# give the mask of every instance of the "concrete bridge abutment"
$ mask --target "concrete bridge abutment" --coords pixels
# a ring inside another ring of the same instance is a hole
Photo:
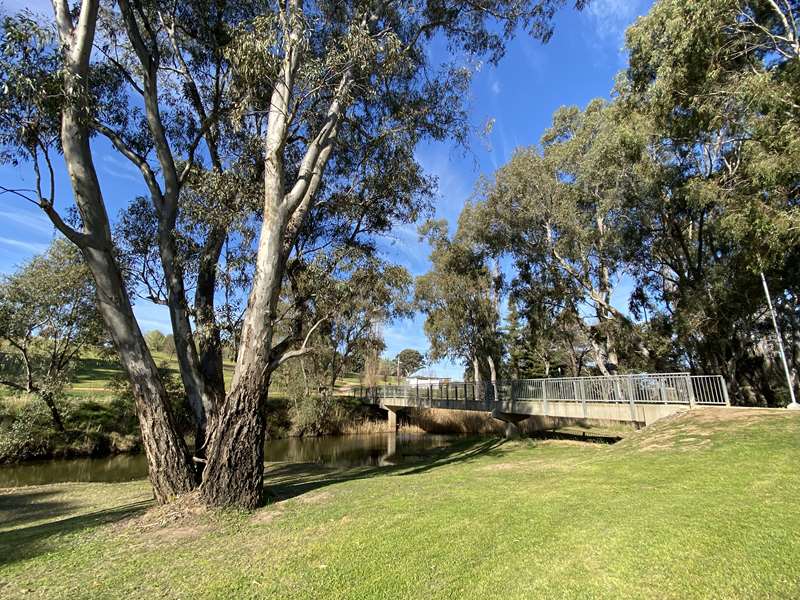
[[[397,431],[397,411],[402,407],[387,406],[382,404],[380,407],[387,411],[387,428],[392,431]]]
[[[506,413],[495,410],[493,410],[490,415],[496,419],[505,423],[504,437],[507,439],[515,439],[520,437],[521,433],[519,427],[519,423],[528,419],[532,415],[526,415],[510,413]]]

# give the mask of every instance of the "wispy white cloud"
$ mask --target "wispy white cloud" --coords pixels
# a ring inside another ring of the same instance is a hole
[[[46,233],[53,233],[54,227],[48,218],[40,213],[35,213],[24,211],[8,211],[2,210],[0,213],[0,220],[7,222],[10,221],[24,226],[27,228]]]
[[[588,20],[594,33],[594,39],[590,39],[590,43],[594,46],[598,54],[613,52],[617,53],[621,64],[624,64],[624,43],[625,31],[641,15],[646,13],[650,4],[648,0],[592,0],[586,9],[584,18]]]
[[[148,300],[142,299],[138,299],[134,307],[134,313],[140,326],[145,332],[150,330],[157,329],[165,333],[171,332],[171,327],[168,310],[165,306],[156,304]]]
[[[585,10],[593,23],[595,33],[600,39],[616,42],[622,40],[626,29],[644,9],[642,0],[593,0]]]
[[[141,174],[135,166],[126,160],[110,154],[105,154],[103,157],[103,168],[105,172],[112,176],[141,184],[143,182]]]
[[[45,244],[6,237],[0,237],[0,244],[19,250],[22,250],[29,253],[35,253],[37,254],[43,252],[47,249],[47,245]]]

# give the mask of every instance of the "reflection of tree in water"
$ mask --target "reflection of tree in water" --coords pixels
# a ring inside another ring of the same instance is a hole
[[[290,438],[268,441],[265,445],[265,460],[269,462],[312,463],[336,467],[387,466],[422,460],[431,450],[448,446],[458,440],[458,436],[423,434],[385,434],[376,434],[320,437],[316,438]],[[131,454],[100,458],[60,459],[21,464],[0,468],[0,488],[63,482],[111,482],[130,481],[147,477],[147,464],[144,454]]]

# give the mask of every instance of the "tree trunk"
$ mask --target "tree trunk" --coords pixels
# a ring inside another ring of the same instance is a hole
[[[203,501],[210,506],[235,505],[248,510],[259,506],[263,495],[263,445],[265,433],[265,406],[270,375],[280,357],[271,357],[276,310],[287,257],[319,186],[337,133],[351,77],[351,69],[346,69],[328,110],[328,118],[307,147],[292,186],[286,186],[283,155],[286,143],[293,88],[301,57],[302,19],[291,16],[291,31],[286,37],[284,58],[279,77],[274,78],[265,143],[263,220],[259,240],[254,277],[242,330],[236,368],[230,391],[211,423],[206,464],[200,491]]]
[[[490,377],[495,403],[501,399],[498,394],[497,379],[497,375],[496,370],[495,363],[491,355],[487,355],[487,361],[489,366],[490,372]]]
[[[195,487],[192,463],[184,441],[177,431],[164,387],[159,377],[157,369],[136,321],[118,269],[111,253],[85,248],[84,256],[96,283],[99,309],[119,355],[121,363],[131,384],[141,430],[142,442],[148,461],[150,480],[153,486],[156,500],[160,503],[165,503]]]
[[[87,92],[88,68],[99,4],[96,0],[83,0],[77,26],[73,26],[68,4],[63,1],[54,1],[54,8],[65,57],[65,85],[68,101],[63,110],[60,133],[64,160],[69,174],[75,201],[81,217],[83,232],[78,232],[63,223],[51,207],[43,207],[54,224],[72,241],[78,245],[95,282],[99,311],[117,350],[123,367],[131,384],[141,429],[142,441],[148,461],[149,473],[156,500],[162,504],[194,488],[191,462],[185,443],[176,430],[165,391],[154,362],[135,319],[121,273],[114,259],[109,221],[93,162],[89,140],[88,119],[81,105]]]
[[[65,429],[61,415],[58,409],[52,394],[48,392],[42,392],[40,395],[50,411],[53,423],[57,431],[64,433]]]
[[[605,361],[605,354],[596,341],[590,336],[590,341],[592,348],[592,352],[595,359],[595,362],[602,375],[606,376],[610,376],[610,373],[606,366]]]
[[[181,378],[195,422],[195,456],[202,459],[205,452],[207,423],[214,410],[214,396],[208,392],[201,372],[199,359],[189,318],[183,275],[177,264],[176,248],[171,230],[167,231],[162,230],[160,234],[160,252],[162,265],[167,283],[169,299],[169,309],[176,355],[178,361]],[[198,460],[196,467],[198,482],[200,482],[203,462]]]
[[[477,357],[472,357],[473,375],[473,381],[476,386],[480,383],[481,379],[479,366],[479,362]]]
[[[282,257],[283,237],[287,220],[280,204],[283,186],[279,176],[267,180],[265,215],[261,230],[255,275],[242,331],[241,343],[231,390],[216,414],[209,437],[206,465],[200,490],[204,502],[211,506],[236,506],[251,510],[261,504],[263,493],[263,482],[265,423],[265,408],[270,372],[270,353],[273,336],[273,322],[282,280]]]
[[[209,234],[199,262],[194,304],[195,308],[196,337],[200,363],[200,370],[209,394],[215,398],[215,404],[219,404],[225,395],[222,348],[220,333],[215,314],[215,294],[217,282],[217,267],[226,236],[224,229],[215,227]]]

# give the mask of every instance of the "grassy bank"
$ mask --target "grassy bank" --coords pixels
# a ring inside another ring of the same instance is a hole
[[[774,411],[724,411],[709,409],[665,420],[613,446],[559,442],[469,442],[401,468],[334,470],[311,465],[270,464],[266,480],[275,501],[252,514],[199,511],[191,506],[152,508],[147,482],[111,485],[73,484],[23,488],[0,494],[0,588],[3,597],[80,598],[188,597],[197,598],[347,598],[787,598],[800,596],[800,522],[796,516],[800,414]]]
[[[66,431],[56,431],[51,416],[43,401],[34,394],[25,394],[0,385],[0,464],[52,458],[97,457],[124,452],[136,452],[141,450],[139,427],[124,374],[118,361],[93,351],[78,360],[71,383],[57,401]],[[387,430],[385,423],[376,422],[373,415],[347,402],[351,386],[358,385],[358,377],[349,373],[336,384],[341,403],[340,418],[327,433],[369,433]],[[162,374],[179,428],[190,438],[193,431],[192,419],[179,378],[178,364],[174,355],[154,351],[154,357]],[[286,390],[273,383],[269,396],[268,436],[273,438],[291,435],[295,429]],[[223,368],[226,384],[230,385],[235,365],[230,361],[224,361]]]

